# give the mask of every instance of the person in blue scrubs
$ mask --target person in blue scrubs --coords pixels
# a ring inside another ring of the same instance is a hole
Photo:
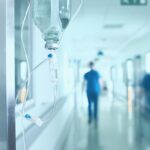
[[[88,115],[89,119],[88,122],[91,123],[93,119],[97,124],[98,116],[98,101],[100,93],[100,88],[101,90],[100,83],[100,79],[101,77],[99,73],[94,68],[94,62],[90,62],[89,65],[90,71],[89,71],[86,73],[84,75],[83,90],[86,84],[86,90],[88,101]],[[93,109],[94,111],[92,112],[92,105],[94,105],[94,109]]]
[[[145,105],[148,111],[150,112],[150,74],[148,73],[147,72],[144,76],[144,77],[141,83],[141,87],[142,87],[145,98]]]

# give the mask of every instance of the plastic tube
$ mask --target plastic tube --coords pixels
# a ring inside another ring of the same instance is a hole
[[[43,60],[32,69],[30,75],[30,79],[33,74],[34,72],[35,71],[42,65],[47,61],[48,61],[48,58],[46,58]],[[22,87],[22,88],[21,87],[18,93],[17,94],[15,102],[16,100],[16,104],[21,93],[21,89],[22,89],[25,87],[28,81],[28,77],[24,82],[23,86]]]
[[[28,77],[27,78],[28,82],[27,83],[27,92],[28,94],[28,91],[30,83],[30,75],[31,77],[30,72],[31,72],[30,69],[31,71],[29,61],[27,53],[24,42],[23,37],[24,34],[23,33],[25,22],[30,9],[30,2],[25,13],[25,15],[22,23],[21,30],[21,41],[23,48],[23,49],[25,56],[27,64]],[[27,103],[26,102],[27,94],[25,99],[25,100],[23,104]]]
[[[28,79],[27,86],[27,92],[25,98],[23,102],[22,109],[22,114],[21,118],[22,122],[22,133],[24,146],[24,150],[27,150],[27,146],[25,137],[24,124],[23,116],[24,112],[24,108],[26,103],[27,96],[30,83],[30,68],[29,61],[27,53],[24,42],[23,37],[23,32],[25,23],[28,13],[30,9],[30,3],[29,3],[25,13],[25,16],[24,16],[21,28],[21,41],[23,48],[23,49],[27,63],[27,66],[28,70],[27,68],[28,74],[27,81]]]

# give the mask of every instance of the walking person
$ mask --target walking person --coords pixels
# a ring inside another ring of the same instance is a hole
[[[146,73],[144,76],[143,80],[142,78],[141,86],[142,90],[141,92],[144,93],[141,95],[143,95],[145,100],[144,104],[146,109],[147,109],[148,112],[150,112],[150,73]]]
[[[100,93],[101,86],[100,85],[100,78],[101,78],[99,73],[95,69],[95,67],[94,62],[90,62],[89,65],[90,71],[88,71],[88,72],[84,74],[84,76],[83,89],[82,87],[83,91],[86,85],[86,90],[88,102],[88,122],[89,124],[94,120],[97,125],[98,119],[98,101]],[[92,109],[92,104],[94,107],[94,109]]]

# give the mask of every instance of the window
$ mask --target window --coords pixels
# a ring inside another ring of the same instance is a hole
[[[130,58],[129,61],[128,59],[126,64],[127,70],[127,79],[129,83],[133,82],[134,78],[134,73],[133,62]]]
[[[111,66],[111,79],[113,82],[116,81],[117,77],[117,68],[113,66],[112,68]]]
[[[25,82],[27,78],[27,65],[21,41],[21,27],[22,23],[26,10],[28,6],[28,1],[24,1],[16,0],[15,3],[15,85],[16,97],[21,88],[22,89],[25,85]],[[32,51],[32,40],[31,20],[31,14],[30,12],[26,20],[23,33],[24,37],[23,36],[25,47],[26,48],[29,60],[30,66],[32,66],[32,55],[31,57]],[[32,93],[32,89],[31,91],[32,84],[30,84],[29,93],[27,99],[31,99]],[[18,100],[17,103],[20,103]]]
[[[115,92],[117,87],[116,80],[117,82],[117,70],[116,66],[112,66],[111,69],[111,78],[110,89],[112,92],[112,96],[115,96]]]
[[[118,78],[119,82],[123,82],[124,75],[123,72],[124,74],[122,64],[118,66],[118,71],[117,75],[118,73]]]
[[[22,61],[20,64],[20,76],[22,81],[25,81],[27,77],[27,65],[26,61]]]

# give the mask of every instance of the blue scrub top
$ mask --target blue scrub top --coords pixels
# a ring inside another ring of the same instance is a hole
[[[100,92],[100,86],[99,82],[100,76],[98,72],[94,70],[92,70],[88,72],[84,75],[84,78],[87,82],[87,93],[94,93],[99,94]]]
[[[142,87],[145,91],[146,92],[150,93],[150,74],[145,74],[145,75],[142,81],[141,85]]]

